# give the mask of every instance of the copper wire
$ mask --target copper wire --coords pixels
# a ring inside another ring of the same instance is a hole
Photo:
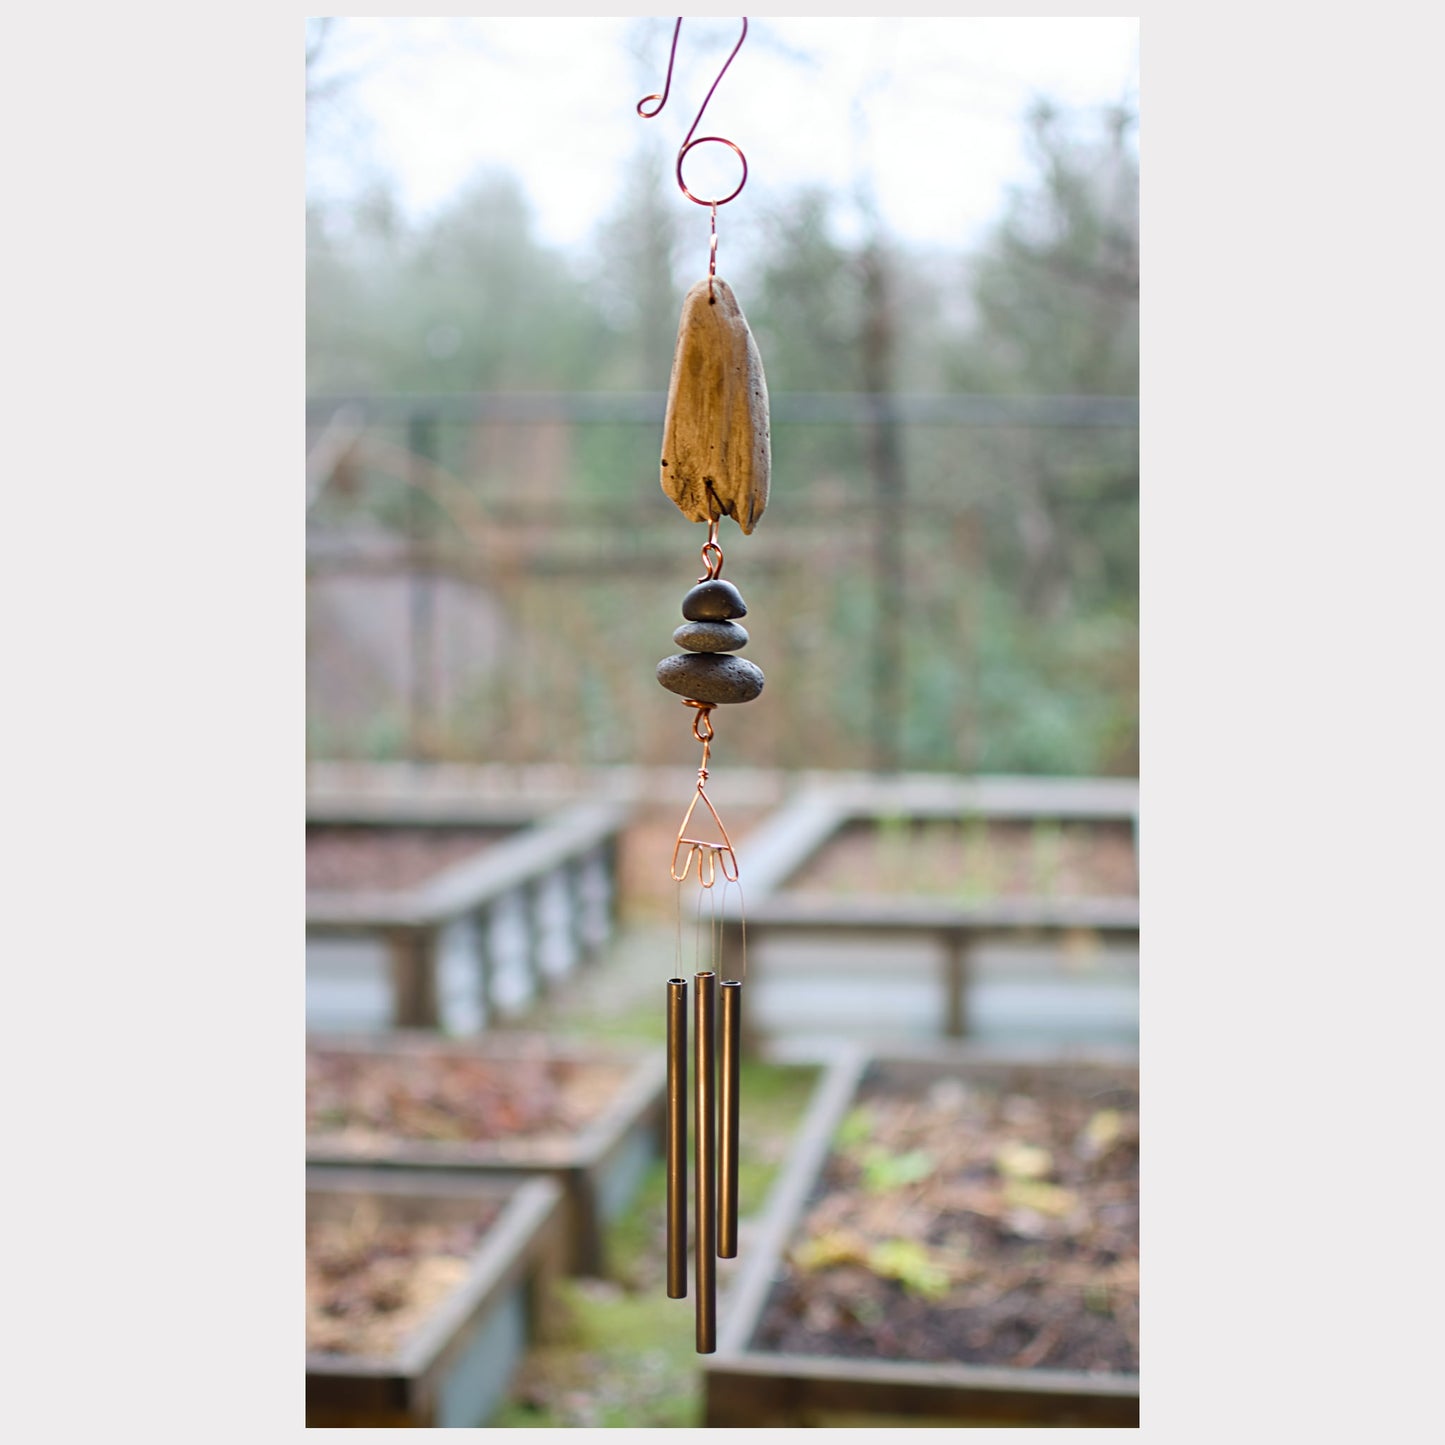
[[[748,18],[742,17],[742,29],[738,40],[708,91],[677,154],[675,173],[677,183],[684,196],[695,203],[711,207],[711,226],[709,273],[709,301],[715,301],[713,285],[716,272],[717,239],[716,216],[718,206],[729,203],[740,194],[748,180],[748,164],[745,154],[735,142],[720,136],[705,136],[693,138],[705,110],[722,78],[740,49],[748,30]],[[683,163],[690,149],[707,143],[719,143],[728,147],[737,155],[742,167],[742,176],[736,187],[725,196],[717,198],[701,198],[691,192],[683,178]],[[666,105],[669,96],[682,17],[678,17],[675,25],[664,88],[664,92],[650,94],[637,103],[637,115],[648,119],[656,117]],[[650,101],[658,101],[651,111],[645,108]]]
[[[711,715],[715,704],[684,698],[683,705],[697,710],[692,725],[693,736],[704,745],[695,794],[684,816],[676,838],[670,873],[674,881],[681,882],[687,878],[695,863],[698,881],[703,888],[713,888],[719,867],[725,880],[730,883],[738,881],[737,859],[726,830],[715,808],[705,792],[711,743],[715,736]],[[718,541],[719,517],[710,519],[708,538],[701,549],[704,572],[698,582],[718,579],[724,563],[724,553]],[[683,836],[700,799],[716,823],[723,840],[721,845]],[[676,868],[684,843],[690,847],[681,872]]]
[[[720,575],[724,561],[723,551],[718,542],[718,532],[719,518],[715,516],[710,519],[709,536],[701,550],[705,570],[698,582],[716,580]]]
[[[714,280],[715,282],[718,241],[716,225],[718,204],[715,200],[711,206],[711,224],[709,266],[709,303],[715,302]]]
[[[719,869],[727,882],[737,882],[739,877],[737,858],[726,829],[716,809],[706,793],[711,740],[714,736],[710,715],[714,705],[693,700],[684,700],[684,705],[698,709],[693,724],[693,735],[704,744],[695,792],[679,826],[670,867],[670,876],[676,883],[686,880],[695,865],[698,884],[706,890],[715,885]],[[721,844],[686,836],[689,824],[700,800],[706,806],[722,838]],[[676,866],[685,844],[689,848],[680,872]]]

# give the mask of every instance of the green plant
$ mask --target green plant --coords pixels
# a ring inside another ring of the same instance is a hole
[[[874,1125],[872,1114],[867,1105],[859,1105],[850,1110],[836,1131],[834,1143],[840,1149],[847,1150],[865,1142],[870,1138]]]
[[[936,1166],[935,1156],[925,1150],[911,1150],[898,1155],[881,1148],[873,1147],[864,1154],[861,1165],[865,1187],[872,1192],[881,1192],[920,1182],[931,1174]]]
[[[932,1301],[943,1299],[949,1291],[951,1281],[949,1270],[936,1260],[925,1246],[914,1240],[898,1238],[887,1240],[874,1247],[867,1256],[868,1267],[880,1277],[896,1279],[908,1293]]]
[[[913,1239],[891,1238],[872,1245],[861,1235],[847,1228],[824,1231],[804,1241],[793,1250],[791,1258],[797,1268],[812,1273],[843,1265],[859,1265],[881,1278],[897,1280],[907,1292],[918,1297],[935,1301],[947,1295],[951,1282],[951,1273],[945,1264],[924,1245]]]

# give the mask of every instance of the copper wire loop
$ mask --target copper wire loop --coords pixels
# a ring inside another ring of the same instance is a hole
[[[700,551],[705,568],[704,574],[698,578],[699,582],[717,579],[720,575],[724,560],[724,555],[717,539],[719,520],[716,516],[710,520],[708,539]]]
[[[675,176],[679,188],[685,197],[697,204],[711,207],[712,215],[709,268],[709,301],[715,301],[714,285],[717,249],[716,214],[718,207],[735,199],[746,185],[748,177],[748,164],[745,154],[735,142],[720,136],[693,137],[715,90],[741,47],[748,30],[747,17],[742,17],[742,31],[736,44],[714,80],[677,153]],[[717,143],[728,147],[737,155],[742,167],[742,176],[736,187],[726,195],[718,198],[703,198],[696,195],[686,185],[683,175],[684,160],[691,149],[706,143]],[[656,117],[666,105],[669,96],[682,17],[678,17],[675,25],[663,93],[646,95],[636,106],[638,116],[649,119]],[[646,107],[649,101],[658,101],[650,111]]]
[[[695,739],[708,745],[715,735],[709,716],[715,705],[691,699],[683,699],[683,705],[697,709],[699,714],[693,720],[692,731]],[[705,751],[701,776],[705,779],[707,755]]]
[[[676,177],[679,187],[687,198],[698,204],[716,207],[735,199],[747,182],[747,160],[740,148],[732,141],[718,136],[693,137],[707,105],[746,37],[748,26],[747,18],[742,16],[742,30],[738,40],[708,91],[679,150],[676,165]],[[743,176],[737,187],[725,197],[710,199],[698,198],[685,185],[682,174],[683,161],[690,148],[710,142],[726,145],[736,153],[743,167]],[[663,93],[646,95],[637,105],[637,114],[643,118],[654,118],[664,109],[669,96],[682,17],[678,17],[675,25]],[[652,109],[644,109],[648,102],[655,100],[659,103]]]
[[[746,158],[740,147],[730,140],[719,136],[705,136],[686,142],[679,152],[675,169],[675,177],[682,193],[694,203],[715,208],[728,203],[737,197],[747,182],[748,168]],[[692,149],[705,143],[717,143],[727,146],[738,156],[742,166],[742,176],[736,187],[726,195],[718,198],[704,198],[694,195],[684,182],[682,171],[683,163],[687,153]]]

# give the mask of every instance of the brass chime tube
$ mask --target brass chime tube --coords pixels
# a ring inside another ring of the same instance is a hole
[[[716,1146],[716,975],[709,970],[695,974],[696,990],[694,1012],[695,1038],[695,1214],[696,1352],[713,1353],[716,1349],[717,1154]]]
[[[687,1048],[688,1044],[687,983],[685,979],[673,978],[667,983],[667,1085],[666,1108],[667,1248],[667,1296],[676,1300],[687,1296]]]
[[[724,1258],[733,1258],[737,1256],[740,1032],[741,981],[725,980],[720,985],[721,1077],[719,1092],[719,1191],[718,1255]]]

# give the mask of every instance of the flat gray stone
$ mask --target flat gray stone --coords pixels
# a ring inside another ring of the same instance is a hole
[[[699,583],[686,594],[682,603],[682,616],[689,621],[721,621],[745,616],[748,609],[741,595],[733,584],[722,579],[715,579]]]
[[[662,686],[682,697],[706,703],[725,704],[747,702],[759,696],[764,686],[764,675],[759,667],[744,659],[728,654],[686,652],[665,659],[657,665],[657,677]]]
[[[686,622],[675,630],[672,638],[676,644],[693,652],[706,653],[723,653],[736,651],[745,647],[749,639],[746,629],[731,621],[695,621]]]

